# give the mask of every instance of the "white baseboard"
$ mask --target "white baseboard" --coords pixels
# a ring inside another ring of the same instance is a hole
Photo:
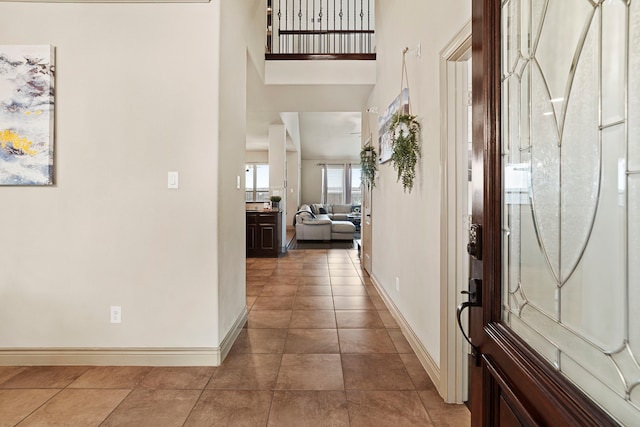
[[[219,366],[228,353],[247,320],[247,311],[245,307],[231,329],[225,337],[219,347],[175,348],[26,348],[0,349],[0,366],[66,366],[70,365],[113,366]]]
[[[442,395],[441,386],[441,373],[437,364],[433,359],[397,307],[375,276],[371,275],[372,282],[392,315],[400,327],[403,334],[416,354],[426,372],[437,389],[439,394]]]
[[[242,330],[248,319],[248,311],[246,306],[244,306],[242,311],[225,337],[220,344],[219,349],[219,358],[217,366],[221,364],[227,356],[238,336]]]

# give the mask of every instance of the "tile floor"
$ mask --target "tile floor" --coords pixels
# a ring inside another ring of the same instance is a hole
[[[353,250],[291,251],[280,259],[247,259],[247,303],[249,310],[248,322],[221,367],[0,367],[0,426],[42,426],[57,425],[80,426],[348,426],[467,426],[471,423],[465,406],[444,404],[377,292],[360,267],[357,252]]]

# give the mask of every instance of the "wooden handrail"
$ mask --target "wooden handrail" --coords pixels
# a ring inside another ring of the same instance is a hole
[[[278,34],[285,35],[317,35],[338,34],[342,35],[357,34],[375,34],[375,30],[280,30]]]
[[[279,53],[271,54],[268,53],[264,55],[266,60],[281,60],[285,61],[288,60],[376,60],[376,53],[364,54],[277,54]]]

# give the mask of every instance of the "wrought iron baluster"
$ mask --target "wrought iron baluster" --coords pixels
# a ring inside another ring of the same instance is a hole
[[[322,14],[323,16],[322,7],[323,7],[322,0],[320,0],[320,8],[318,18],[320,34],[317,36],[318,42],[318,53],[323,53],[323,44],[322,23]]]
[[[304,10],[305,16],[304,25],[306,30],[309,31],[309,0],[305,0],[307,1],[307,6],[305,12]],[[304,53],[309,53],[309,37],[307,36],[308,37],[304,37]]]
[[[336,30],[336,0],[334,0],[333,5],[333,30]],[[333,40],[333,53],[335,53],[337,52],[336,47],[336,34],[334,33],[332,38]]]
[[[302,30],[302,15],[303,17],[302,10],[302,0],[300,0],[299,3],[299,10],[298,14],[299,22],[299,30]],[[301,45],[302,41],[301,34],[300,32],[298,35],[298,53],[301,53]]]
[[[368,11],[367,30],[371,30],[371,21],[370,23],[371,15],[371,0],[368,0]],[[372,46],[371,33],[367,33],[367,52],[371,54],[372,48]]]
[[[282,39],[280,35],[281,23],[281,15],[282,17],[281,8],[281,0],[278,0],[278,47],[279,45],[278,53],[281,53],[283,50]]]
[[[342,34],[343,26],[343,15],[344,17],[343,10],[343,0],[340,0],[340,11],[339,15],[340,19],[340,31],[341,29],[339,40],[339,53],[342,53],[343,49],[343,32]]]
[[[364,8],[363,10],[364,4],[364,0],[361,0],[360,21],[360,30],[364,30]],[[363,33],[362,32],[359,36],[359,51],[360,53],[364,52],[364,46],[363,41],[364,41],[363,37]]]
[[[352,0],[347,0],[347,20],[346,18],[347,26],[347,31],[351,30],[350,29],[350,4]],[[350,50],[351,38],[349,34],[347,34],[346,39],[347,39],[346,52],[344,53],[351,53],[349,52]]]

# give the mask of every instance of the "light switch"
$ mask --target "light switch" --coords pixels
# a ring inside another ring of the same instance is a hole
[[[171,189],[178,189],[179,187],[179,173],[176,171],[172,171],[168,172],[168,188]]]
[[[239,190],[241,187],[241,180],[240,176],[237,176],[237,189]]]

